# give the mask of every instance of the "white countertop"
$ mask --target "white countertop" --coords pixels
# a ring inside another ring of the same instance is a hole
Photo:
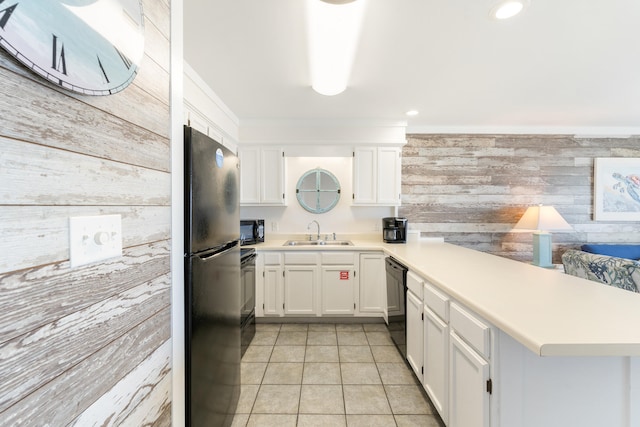
[[[350,238],[355,246],[283,246],[285,239],[270,239],[254,247],[259,251],[324,250],[349,250],[353,251],[382,250],[479,315],[538,355],[545,356],[640,356],[640,294],[627,291],[524,263],[445,243],[421,241],[404,244],[386,244],[379,240],[361,240]]]

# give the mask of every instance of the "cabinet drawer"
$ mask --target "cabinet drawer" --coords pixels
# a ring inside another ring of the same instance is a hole
[[[332,251],[330,252],[321,252],[321,259],[323,265],[351,265],[355,264],[355,254],[352,252],[342,252]]]
[[[285,265],[318,265],[318,254],[315,252],[284,252],[284,261]]]
[[[449,322],[449,300],[448,296],[440,291],[430,284],[425,282],[424,287],[424,304],[428,307],[443,320],[447,323]]]
[[[267,265],[279,265],[281,264],[282,254],[278,252],[265,252],[263,253],[264,259],[264,264]]]
[[[407,286],[410,291],[422,301],[423,299],[423,280],[421,277],[410,271],[407,271]]]
[[[481,321],[463,307],[453,301],[450,305],[450,326],[471,346],[487,358],[490,358],[490,327]]]

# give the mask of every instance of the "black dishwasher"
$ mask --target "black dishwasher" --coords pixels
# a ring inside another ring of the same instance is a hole
[[[406,280],[408,268],[391,257],[387,257],[385,261],[387,292],[387,328],[393,341],[405,360],[406,360],[406,298],[407,284]]]

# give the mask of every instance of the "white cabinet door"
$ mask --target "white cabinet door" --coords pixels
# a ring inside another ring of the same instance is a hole
[[[260,171],[261,156],[259,147],[239,148],[240,170],[240,199],[242,203],[258,204],[261,202]]]
[[[286,205],[285,190],[285,172],[283,150],[278,147],[269,147],[247,146],[239,148],[240,170],[240,200],[242,205]]]
[[[386,277],[384,259],[384,254],[380,253],[360,253],[360,260],[359,289],[359,311],[369,313],[384,313],[386,304]]]
[[[279,265],[265,265],[264,270],[264,283],[263,302],[264,306],[263,310],[265,316],[281,316],[283,313],[283,300],[282,296],[283,274],[283,268]]]
[[[379,147],[377,152],[378,156],[377,173],[377,203],[387,205],[400,205],[401,187],[401,149],[397,147]]]
[[[274,148],[270,147],[261,149],[261,203],[272,205],[285,205],[284,161],[283,150],[279,148]]]
[[[393,206],[400,205],[401,177],[401,149],[397,147],[359,147],[354,150],[353,171],[353,204]]]
[[[354,150],[353,176],[353,200],[354,204],[375,204],[377,200],[377,147],[359,147]]]
[[[322,274],[321,278],[322,288],[322,314],[333,314],[352,315],[355,311],[355,278],[353,265],[349,266],[324,266],[321,268]]]
[[[423,314],[423,304],[421,300],[411,292],[407,291],[406,318],[407,360],[422,383],[423,346],[423,322],[422,318]]]
[[[448,342],[449,338],[449,328],[446,322],[427,307],[425,302],[424,309],[424,362],[423,385],[432,402],[446,425],[448,422],[448,378],[449,372],[448,368],[449,364],[448,356],[449,346]]]
[[[316,291],[318,284],[318,266],[307,266],[297,265],[295,266],[285,266],[284,283],[284,314],[307,315],[316,315],[317,311],[316,296]]]
[[[450,345],[449,406],[449,427],[490,427],[490,395],[487,389],[489,378],[489,363],[459,337],[455,332],[450,331]]]

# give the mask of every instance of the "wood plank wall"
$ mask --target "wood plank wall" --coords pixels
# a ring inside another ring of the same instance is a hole
[[[560,263],[561,253],[568,248],[577,247],[586,242],[597,243],[640,242],[640,222],[593,222],[593,159],[599,157],[640,157],[640,137],[622,138],[577,138],[565,135],[439,135],[415,134],[408,136],[408,143],[403,149],[402,172],[402,205],[398,214],[408,217],[411,228],[419,229],[422,236],[442,236],[448,242],[518,260],[527,261],[532,260],[532,237],[530,233],[514,233],[510,231],[528,207],[539,203],[553,205],[574,228],[574,233],[554,233],[554,263]]]
[[[61,90],[28,71],[1,49],[0,55],[0,358],[0,426],[37,425],[131,425],[170,425],[171,397],[170,290],[170,139],[169,86],[170,6],[168,0],[145,0],[145,56],[134,83],[121,93],[106,97],[86,97]],[[69,216],[116,214],[122,215],[123,257],[71,269],[69,263]]]

